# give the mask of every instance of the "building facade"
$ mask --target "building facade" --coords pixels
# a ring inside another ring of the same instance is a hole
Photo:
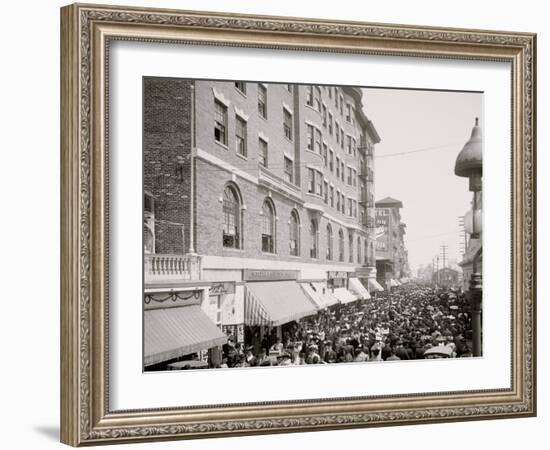
[[[205,81],[161,78],[144,78],[144,224],[145,290],[162,290],[162,285],[197,293],[203,312],[221,329],[242,343],[251,326],[278,327],[315,311],[299,294],[310,290],[328,303],[325,292],[347,289],[358,294],[367,285],[376,278],[376,251],[374,193],[374,147],[381,140],[372,123],[363,113],[361,89],[348,87]],[[270,310],[268,297],[276,291],[278,296],[296,298],[292,304]]]
[[[404,207],[401,201],[390,197],[387,197],[375,203],[376,227],[376,265],[378,282],[384,286],[389,287],[400,284],[400,280],[406,279],[410,276],[410,272],[408,262],[408,253],[404,241],[406,226],[401,220],[400,209]]]

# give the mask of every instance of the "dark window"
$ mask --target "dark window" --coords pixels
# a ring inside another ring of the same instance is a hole
[[[310,257],[313,258],[318,258],[318,224],[316,220],[312,218],[310,225],[310,241],[311,239],[310,248]]]
[[[283,123],[284,133],[286,137],[290,140],[292,140],[292,114],[288,111],[285,109],[283,109]]]
[[[333,258],[333,237],[332,228],[330,224],[327,224],[327,240],[326,259],[328,260],[332,260]]]
[[[242,156],[247,156],[247,141],[246,137],[247,131],[247,124],[245,120],[238,116],[236,116],[236,129],[235,133],[236,139],[236,152]]]
[[[258,160],[260,165],[267,168],[268,166],[268,143],[264,140],[261,138],[259,138],[259,151]]]
[[[339,261],[343,262],[344,260],[344,234],[342,230],[340,228],[339,233],[339,239],[338,237],[339,243],[338,241],[339,247]]]
[[[215,123],[214,134],[215,140],[223,144],[223,145],[227,145],[227,107],[220,102],[215,100]]]
[[[242,81],[236,81],[235,84],[236,89],[237,89],[244,94],[246,94],[246,83]]]
[[[350,263],[353,262],[353,237],[352,233],[349,233],[349,261]]]
[[[233,187],[227,186],[224,191],[223,202],[222,208],[224,217],[223,236],[223,246],[226,247],[239,249],[241,236],[240,235],[241,224],[240,209],[240,203],[239,198]]]
[[[299,256],[299,220],[297,212],[293,210],[290,215],[289,228],[289,249],[290,255],[295,256]]]
[[[267,118],[267,88],[263,85],[259,84],[261,85],[258,85],[258,110],[259,114],[264,118]]]
[[[263,252],[274,253],[275,251],[274,237],[275,235],[275,218],[274,209],[270,200],[266,200],[263,205],[262,210],[262,234],[261,239]]]
[[[284,157],[284,168],[285,180],[291,183],[295,182],[294,181],[293,172],[293,162],[290,158]]]

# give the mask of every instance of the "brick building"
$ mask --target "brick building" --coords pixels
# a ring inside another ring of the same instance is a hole
[[[380,288],[376,281],[374,182],[374,147],[380,140],[375,128],[362,110],[362,90],[350,87],[320,86],[189,80],[165,78],[144,78],[144,218],[145,292],[160,300],[164,291],[189,292],[214,324],[243,342],[248,326],[274,327],[280,335],[282,325],[336,301],[370,297],[365,285],[371,290]],[[283,305],[282,298],[291,298],[292,302]]]

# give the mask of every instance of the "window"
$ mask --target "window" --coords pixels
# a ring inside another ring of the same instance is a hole
[[[308,168],[308,193],[315,193],[315,170],[310,168]]]
[[[331,100],[332,98],[332,94],[333,88],[334,87],[330,86],[328,88],[327,86],[328,92],[328,96]]]
[[[340,128],[340,145],[343,150],[344,148],[344,143],[345,145],[344,138],[344,132],[343,128]]]
[[[326,143],[323,143],[322,157],[323,157],[324,165],[325,169],[328,165],[328,147]]]
[[[314,105],[314,99],[313,86],[307,86],[306,89],[306,105],[313,107]]]
[[[259,138],[259,151],[258,160],[260,165],[267,168],[268,166],[268,143],[264,140],[265,139]]]
[[[357,143],[355,138],[352,138],[352,148],[353,156],[356,157],[357,155]]]
[[[341,168],[340,173],[341,177],[341,181],[344,181],[345,177],[345,167],[344,162],[341,162]]]
[[[352,107],[350,103],[347,103],[346,106],[346,121],[351,122],[352,111]]]
[[[353,261],[353,236],[351,232],[350,232],[348,236],[349,242],[349,262],[352,263]]]
[[[293,172],[293,161],[289,158],[285,156],[284,159],[284,176],[285,180],[291,183],[295,182],[294,181]]]
[[[339,106],[339,97],[337,88],[335,88],[335,97],[334,95],[335,102],[335,106],[337,110]]]
[[[342,95],[340,97],[340,105],[339,103],[340,110],[340,114],[343,115],[343,107],[344,99]]]
[[[336,142],[339,143],[340,141],[340,127],[338,122],[336,120],[335,124],[335,128]]]
[[[332,135],[333,135],[333,117],[332,113],[329,113],[328,116],[328,126],[329,134]]]
[[[348,200],[348,214],[350,217],[353,216],[353,201],[350,197]]]
[[[314,97],[315,105],[315,109],[320,112],[322,111],[321,96],[321,91],[320,87],[316,86],[314,89],[315,93],[315,99]]]
[[[227,145],[227,107],[220,102],[215,100],[215,108],[214,117],[215,121],[214,132],[214,136],[216,141],[224,145]]]
[[[324,201],[327,205],[328,203],[328,182],[326,181],[324,181],[323,187]]]
[[[334,151],[331,149],[329,153],[329,168],[331,173],[333,172],[334,168]]]
[[[347,183],[348,185],[352,185],[353,169],[350,167],[348,167]]]
[[[322,107],[322,125],[325,127],[327,127],[327,109],[326,105],[323,104]]]
[[[332,228],[330,224],[327,224],[327,233],[326,254],[326,259],[328,260],[332,260],[333,258],[333,235]]]
[[[337,155],[336,160],[336,177],[339,178],[340,178],[340,159]]]
[[[314,151],[315,139],[315,128],[311,125],[307,124],[306,126],[307,130],[307,149],[311,151]]]
[[[298,214],[296,210],[292,210],[290,217],[289,224],[289,251],[290,255],[295,256],[299,256],[299,218]]]
[[[357,181],[358,177],[357,172],[354,168],[353,172],[353,176],[352,180],[353,182],[353,186],[356,187],[357,185]]]
[[[312,219],[310,223],[310,257],[313,258],[318,258],[318,224],[316,220]]]
[[[258,112],[260,116],[267,119],[267,89],[265,85],[259,84],[258,87]]]
[[[315,171],[315,180],[316,194],[322,197],[323,195],[323,186],[322,173],[317,171]]]
[[[369,264],[369,258],[370,258],[368,250],[368,245],[367,240],[365,240],[364,245],[364,263],[365,265]],[[372,251],[372,242],[370,245]]]
[[[236,81],[235,84],[235,88],[241,92],[241,93],[246,94],[246,83],[242,81]]]
[[[361,251],[362,249],[360,237],[358,235],[357,240],[357,263],[361,264]]]
[[[224,217],[223,236],[223,246],[225,247],[239,249],[241,240],[241,215],[240,210],[241,210],[239,197],[235,189],[231,186],[227,186],[224,191],[222,208]]]
[[[236,116],[236,129],[235,133],[236,141],[236,148],[237,154],[246,157],[247,155],[247,143],[246,134],[247,124],[245,120],[238,116]]]
[[[275,251],[274,237],[275,235],[275,214],[273,205],[270,199],[266,199],[263,204],[262,211],[262,233],[261,238],[262,250],[263,252],[274,253]]]
[[[346,198],[344,194],[342,193],[341,210],[342,213],[345,214],[346,200]]]
[[[284,133],[286,137],[290,140],[292,140],[292,114],[287,110],[283,108],[283,123]]]
[[[352,138],[349,134],[347,137],[347,146],[348,154],[352,155]]]
[[[322,153],[322,138],[320,130],[315,129],[315,152],[319,154],[320,156]]]
[[[338,241],[339,247],[339,261],[343,262],[344,260],[344,234],[341,228],[339,231]]]
[[[336,196],[336,208],[339,212],[340,210],[341,194],[337,189]]]
[[[292,93],[293,91],[293,85],[291,84],[287,84],[286,87],[288,91]]]
[[[330,188],[330,205],[333,209],[334,205],[334,188],[332,185]]]

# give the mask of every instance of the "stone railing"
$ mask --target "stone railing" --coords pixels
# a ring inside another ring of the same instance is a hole
[[[195,255],[189,254],[185,255],[169,254],[144,254],[144,273],[145,283],[169,281],[199,280],[201,271],[201,259],[199,255]]]

